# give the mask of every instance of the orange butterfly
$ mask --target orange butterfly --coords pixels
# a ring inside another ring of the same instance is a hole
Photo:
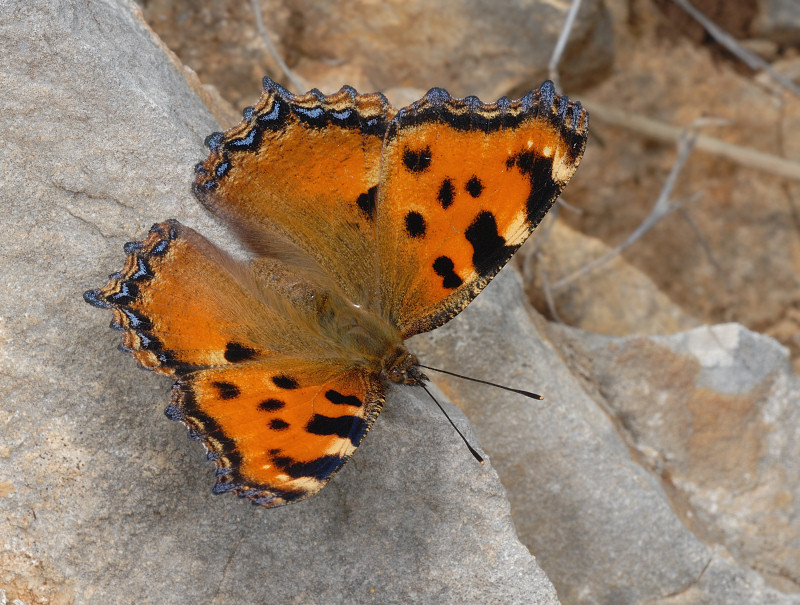
[[[297,501],[316,493],[349,459],[381,411],[388,382],[419,385],[426,379],[403,340],[438,327],[456,315],[480,292],[536,227],[577,168],[586,143],[588,116],[579,104],[556,95],[550,81],[518,100],[483,104],[475,97],[455,99],[442,89],[433,89],[417,102],[397,112],[381,93],[361,95],[348,86],[328,97],[315,90],[297,97],[266,77],[258,105],[245,109],[240,125],[206,139],[211,155],[196,167],[195,194],[204,206],[228,223],[253,254],[249,263],[234,258],[191,229],[173,220],[154,225],[145,241],[125,244],[126,264],[103,288],[84,293],[89,304],[113,310],[112,327],[124,331],[124,346],[143,367],[176,378],[166,416],[186,423],[192,436],[203,441],[217,466],[214,493],[234,492],[266,508]]]

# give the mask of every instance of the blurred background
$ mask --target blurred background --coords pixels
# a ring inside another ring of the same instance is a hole
[[[348,83],[361,92],[383,91],[397,107],[419,98],[429,87],[442,86],[456,96],[477,95],[487,102],[504,95],[517,97],[555,76],[562,91],[590,109],[591,129],[586,155],[561,204],[517,257],[531,300],[547,316],[587,330],[611,335],[670,333],[704,323],[736,322],[774,337],[791,350],[795,371],[800,368],[800,164],[800,91],[791,79],[800,77],[800,3],[789,0],[696,0],[692,5],[712,23],[703,26],[683,0],[582,0],[557,65],[550,65],[572,3],[565,1],[450,0],[433,4],[419,0],[328,2],[321,0],[269,0],[237,1],[143,0],[139,3],[149,24],[209,90],[220,123],[227,128],[239,121],[241,109],[257,100],[265,73],[295,92],[315,86],[327,94]]]

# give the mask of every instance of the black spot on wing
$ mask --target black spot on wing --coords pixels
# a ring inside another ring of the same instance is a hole
[[[473,248],[473,266],[480,275],[492,274],[499,264],[504,263],[513,253],[515,248],[505,245],[505,239],[499,235],[495,218],[491,212],[481,211],[476,217],[472,223],[465,231],[465,236]]]
[[[420,150],[413,150],[407,147],[403,153],[403,162],[407,169],[412,172],[422,172],[426,170],[430,167],[432,159],[430,148],[426,147]]]
[[[361,400],[358,397],[350,395],[344,395],[335,390],[331,389],[326,392],[325,396],[331,403],[343,405],[348,405],[360,407],[363,405]]]
[[[455,188],[451,179],[449,178],[445,178],[441,185],[438,193],[437,198],[443,209],[447,209],[453,202],[455,194]]]
[[[276,411],[281,409],[285,406],[285,402],[278,399],[273,398],[269,398],[261,402],[260,402],[258,406],[260,410],[268,412]]]
[[[297,389],[299,386],[298,382],[294,379],[288,376],[284,375],[277,375],[271,378],[274,385],[282,389],[290,390],[293,389]]]
[[[236,342],[227,342],[224,358],[230,363],[235,363],[249,360],[254,358],[258,355],[256,350]]]
[[[234,384],[229,382],[221,381],[216,381],[211,384],[218,391],[220,398],[226,400],[235,398],[240,395],[240,389]]]
[[[289,457],[275,457],[273,460],[277,466],[281,467],[286,474],[293,478],[313,477],[319,480],[325,480],[339,468],[344,463],[345,459],[341,457],[333,455],[326,455],[319,458],[306,462],[302,462],[296,461]]]
[[[484,188],[483,184],[477,176],[473,175],[469,180],[466,185],[466,191],[474,198],[478,198],[481,194]]]
[[[269,425],[272,430],[281,431],[287,429],[291,425],[285,421],[281,419],[272,419],[269,424]]]
[[[552,205],[562,188],[562,184],[555,182],[552,177],[553,160],[536,154],[532,151],[527,151],[507,159],[507,166],[516,168],[530,179],[531,189],[528,197],[526,209],[528,222],[535,227],[541,220]]]
[[[357,198],[356,203],[363,214],[368,220],[373,220],[376,204],[377,187],[373,186],[365,193],[363,193]]]
[[[306,426],[306,430],[310,433],[318,435],[331,436],[335,435],[341,438],[349,438],[356,447],[366,431],[366,422],[361,418],[354,416],[330,417],[319,414],[315,414],[311,419]]]
[[[449,289],[454,289],[459,287],[464,281],[454,272],[454,263],[448,256],[440,256],[433,262],[433,268],[437,275],[443,278],[443,287]]]
[[[405,217],[405,221],[406,231],[411,238],[420,238],[424,236],[426,231],[426,225],[423,215],[416,211],[409,211]]]

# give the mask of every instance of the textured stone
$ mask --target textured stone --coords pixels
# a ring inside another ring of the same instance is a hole
[[[663,337],[610,339],[599,337],[581,339],[588,344],[586,354],[591,361],[591,381],[598,386],[626,442],[650,471],[663,479],[675,510],[700,537],[724,546],[737,561],[759,571],[775,586],[796,592],[800,586],[800,434],[800,378],[792,374],[787,350],[769,337],[751,332],[737,324],[724,324]]]
[[[383,90],[399,86],[427,89],[434,86],[446,87],[456,96],[472,94],[493,100],[505,94],[528,92],[547,77],[547,66],[570,4],[533,0],[447,0],[433,4],[420,0],[328,2],[324,0],[260,0],[262,16],[276,48],[292,69],[310,85],[329,93],[347,83],[359,89]],[[249,3],[232,1],[152,0],[144,4],[148,21],[186,63],[196,69],[204,81],[216,85],[233,104],[250,103],[251,91],[265,72],[280,80],[283,76],[258,36]],[[585,0],[582,5],[560,67],[565,88],[592,85],[608,73],[614,56],[609,15],[602,0]]]
[[[343,602],[558,603],[551,584],[515,536],[503,487],[490,466],[479,467],[437,409],[410,387],[392,393],[386,410],[356,456],[322,493],[305,503],[274,510],[257,509],[244,500],[210,494],[213,467],[180,424],[170,422],[161,414],[169,396],[169,380],[137,369],[131,357],[115,350],[121,336],[108,329],[109,316],[83,303],[82,290],[104,284],[106,274],[122,267],[124,241],[141,237],[153,221],[176,217],[229,247],[230,239],[189,194],[193,163],[205,156],[202,139],[218,126],[193,90],[197,82],[170,57],[130,3],[94,0],[87,2],[24,2],[0,5],[0,138],[1,255],[4,286],[0,291],[0,431],[0,585],[8,601],[18,598],[27,603],[142,603]],[[478,443],[460,413],[446,402],[456,422]]]
[[[436,378],[442,390],[465,410],[508,491],[517,532],[553,582],[564,602],[621,604],[647,602],[671,603],[674,595],[689,594],[681,603],[726,603],[725,595],[738,594],[743,602],[800,603],[800,595],[785,594],[766,585],[750,564],[759,571],[773,544],[794,545],[799,532],[788,520],[793,512],[793,489],[798,460],[791,394],[780,393],[763,405],[775,419],[764,434],[773,452],[747,481],[765,495],[763,506],[736,530],[731,525],[734,517],[747,511],[747,504],[716,517],[712,512],[713,494],[726,480],[712,475],[721,458],[712,439],[697,444],[696,458],[708,457],[709,471],[691,493],[706,506],[707,517],[686,518],[686,509],[676,505],[673,485],[658,467],[644,463],[636,449],[619,436],[636,417],[629,412],[611,413],[608,407],[619,400],[653,412],[639,422],[653,422],[652,432],[658,435],[659,401],[665,397],[647,385],[649,376],[668,384],[673,376],[662,355],[634,351],[613,353],[616,340],[548,324],[523,303],[519,276],[505,269],[462,314],[438,331],[411,340],[424,363],[474,377],[542,393],[546,400],[538,402],[450,377]],[[702,384],[708,388],[719,380],[744,393],[759,381],[789,381],[785,352],[770,339],[741,330],[741,348],[732,354],[730,339],[698,338],[704,328],[667,337],[638,337],[644,348],[692,341],[712,366],[716,360],[740,360],[742,365],[729,363],[725,373],[710,371]],[[757,543],[767,547],[760,559],[736,557],[736,563],[714,563],[716,555],[708,545],[732,548],[737,539],[755,542],[758,521],[785,519],[783,526],[774,521]],[[743,412],[734,406],[716,408],[719,425],[744,423]],[[736,462],[754,455],[746,452],[731,460],[731,475],[736,472]],[[743,439],[737,435],[730,444],[732,454]],[[711,334],[726,333],[727,327],[714,327]],[[726,540],[717,526],[731,529]],[[761,358],[759,363],[743,364],[753,356]],[[789,425],[778,432],[777,418]],[[784,557],[780,563],[786,570],[792,562]],[[786,582],[779,587],[794,592]]]

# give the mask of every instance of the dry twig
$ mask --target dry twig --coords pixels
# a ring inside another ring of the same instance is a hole
[[[557,91],[561,93],[560,79],[558,67],[567,43],[578,12],[581,6],[582,0],[572,0],[570,8],[555,46],[550,60],[548,66],[548,71],[549,77],[553,82]]]
[[[291,70],[277,51],[272,42],[263,22],[261,8],[259,0],[251,0],[251,5],[259,34],[268,50],[288,80],[295,89],[297,93],[301,94],[308,89],[306,82]]]
[[[670,197],[679,175],[694,147],[698,135],[686,132],[681,138],[678,147],[679,151],[678,156],[650,213],[645,219],[628,237],[625,241],[599,258],[585,265],[579,269],[559,280],[551,286],[553,291],[557,291],[570,283],[594,270],[620,254],[634,243],[657,224],[661,219],[674,210],[678,208],[677,204],[670,202]]]
[[[791,80],[776,70],[766,61],[759,56],[743,47],[730,35],[699,11],[687,0],[672,0],[693,18],[720,44],[751,68],[755,70],[763,70],[782,86],[796,95],[800,97],[800,88]]]
[[[748,168],[765,171],[780,177],[800,181],[800,164],[775,155],[762,152],[746,147],[735,145],[707,135],[698,135],[696,141],[696,150],[723,157]],[[606,123],[633,131],[652,139],[674,142],[679,141],[684,131],[680,128],[615,108],[602,105],[586,99],[584,103],[592,117]]]

